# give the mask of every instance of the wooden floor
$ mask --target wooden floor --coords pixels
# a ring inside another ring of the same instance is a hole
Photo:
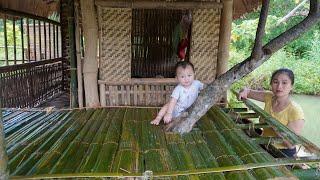
[[[111,108],[103,109],[76,110],[70,111],[55,111],[48,113],[41,111],[25,111],[11,110],[3,111],[5,135],[9,160],[10,175],[12,179],[19,178],[25,179],[29,177],[45,178],[52,177],[102,177],[147,176],[152,170],[152,176],[156,179],[251,179],[265,179],[277,177],[291,177],[295,175],[283,166],[272,167],[252,168],[256,166],[271,163],[277,160],[252,140],[240,128],[225,128],[235,122],[222,121],[215,116],[215,111],[225,112],[219,108],[212,109],[203,117],[191,133],[181,136],[177,134],[164,132],[162,125],[158,126],[150,125],[150,120],[156,115],[157,109]]]

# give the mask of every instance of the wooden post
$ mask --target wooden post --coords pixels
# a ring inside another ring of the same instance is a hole
[[[4,179],[5,180],[9,179],[8,163],[8,159],[6,151],[6,146],[5,142],[4,131],[2,117],[2,111],[0,107],[0,179]]]
[[[232,20],[233,4],[233,0],[222,0],[223,6],[221,14],[220,26],[219,39],[218,56],[217,69],[217,73],[216,75],[217,77],[224,73],[228,70],[229,49],[230,40],[231,38]],[[227,94],[225,93],[223,99],[222,97],[222,102],[226,102]]]
[[[7,31],[6,22],[6,18],[7,18],[5,14],[3,22],[4,26],[4,39],[5,53],[5,63],[7,67],[9,65],[8,58],[8,52],[7,37]]]
[[[83,85],[82,68],[82,64],[81,49],[80,38],[82,38],[80,34],[81,28],[80,30],[79,23],[79,5],[77,2],[75,5],[75,34],[76,52],[77,71],[78,93],[78,103],[80,108],[82,108],[84,106],[83,101]]]

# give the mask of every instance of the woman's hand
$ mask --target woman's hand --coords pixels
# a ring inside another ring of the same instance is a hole
[[[245,88],[241,90],[240,91],[238,95],[238,100],[247,99],[250,92],[250,89],[249,88]]]

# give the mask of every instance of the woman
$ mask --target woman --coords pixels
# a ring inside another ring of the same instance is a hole
[[[241,99],[245,99],[249,98],[264,102],[265,102],[265,106],[264,110],[272,116],[290,129],[298,135],[300,135],[304,125],[304,115],[302,110],[300,106],[291,100],[289,95],[293,87],[294,81],[294,75],[292,71],[288,69],[282,68],[284,69],[279,69],[273,72],[270,83],[272,92],[265,91],[261,91],[253,90],[246,88],[240,91],[238,98]],[[285,154],[289,157],[293,157],[296,153],[296,146],[285,140],[282,144],[275,144],[275,147],[281,150]],[[276,133],[272,128],[267,128],[263,130],[262,136],[275,136],[280,134]]]

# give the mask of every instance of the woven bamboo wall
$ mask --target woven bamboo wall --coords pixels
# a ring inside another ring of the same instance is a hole
[[[129,81],[131,77],[131,35],[132,13],[132,9],[122,8],[113,8],[99,7],[98,18],[99,18],[100,36],[99,34],[100,42],[100,80],[111,81],[117,81],[121,82],[125,81]]]
[[[220,17],[221,10],[217,8],[218,9],[201,9],[193,11],[193,20],[192,35],[191,44],[190,61],[194,64],[197,77],[200,81],[210,81],[214,80],[216,75],[217,59],[218,45],[219,39]]]

